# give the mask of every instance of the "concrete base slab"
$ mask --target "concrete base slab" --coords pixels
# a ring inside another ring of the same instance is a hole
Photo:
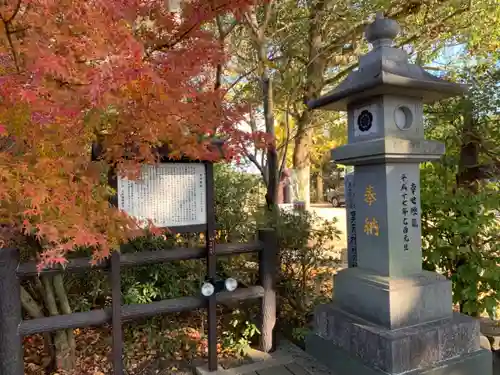
[[[472,353],[442,361],[429,368],[419,369],[410,371],[395,373],[389,373],[381,370],[368,367],[357,358],[353,357],[345,351],[339,348],[332,342],[314,334],[306,337],[306,352],[327,366],[334,375],[440,375],[493,375],[492,355],[490,351],[483,349],[478,350]]]

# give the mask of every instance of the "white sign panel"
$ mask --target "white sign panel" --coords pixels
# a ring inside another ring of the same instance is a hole
[[[206,203],[206,173],[204,164],[192,163],[163,163],[155,165],[146,165],[142,166],[140,179],[132,180],[118,178],[118,207],[129,215],[141,220],[151,219],[156,227],[171,227],[206,224],[207,220]]]

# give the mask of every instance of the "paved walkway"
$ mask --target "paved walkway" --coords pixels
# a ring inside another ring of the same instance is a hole
[[[245,375],[311,375],[303,367],[294,363],[291,363],[286,365],[281,365],[268,368],[262,370],[254,371]]]
[[[197,375],[334,375],[326,367],[318,362],[299,348],[286,340],[280,340],[280,345],[276,352],[268,354],[256,352],[249,355],[253,358],[254,363],[249,364],[230,369],[220,369],[215,372],[209,372],[204,368],[196,368]]]

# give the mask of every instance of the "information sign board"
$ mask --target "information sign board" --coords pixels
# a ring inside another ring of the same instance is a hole
[[[162,228],[207,224],[206,189],[206,172],[204,163],[161,163],[156,165],[142,165],[141,170],[141,177],[137,180],[130,180],[123,178],[118,178],[117,184],[118,202],[118,208],[130,215],[142,221],[151,220],[155,226]]]

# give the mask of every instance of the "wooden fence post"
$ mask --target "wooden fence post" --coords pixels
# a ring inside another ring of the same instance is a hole
[[[124,375],[123,362],[123,333],[121,311],[122,304],[121,285],[121,275],[120,271],[121,267],[120,261],[121,255],[117,250],[112,252],[110,260],[110,278],[112,293],[112,352],[113,374],[116,375]]]
[[[207,224],[205,237],[207,254],[207,277],[210,282],[214,283],[217,276],[217,257],[215,249],[215,235],[216,228],[214,192],[214,171],[212,163],[206,162],[206,192]],[[218,367],[217,336],[217,309],[216,292],[207,298],[207,310],[208,325],[207,329],[208,337],[208,367],[209,371],[216,371]]]
[[[279,271],[278,252],[278,241],[276,232],[272,229],[263,229],[258,232],[259,239],[263,244],[263,249],[259,254],[259,275],[260,283],[264,289],[264,296],[262,297],[261,314],[261,325],[260,350],[264,352],[273,352],[276,348],[276,332],[275,328],[276,324],[277,298],[276,287],[277,275]]]
[[[16,272],[19,262],[19,249],[4,248],[6,249],[0,249],[0,375],[24,375],[24,369],[22,341],[18,329],[22,319],[20,293],[20,282],[17,277]]]

